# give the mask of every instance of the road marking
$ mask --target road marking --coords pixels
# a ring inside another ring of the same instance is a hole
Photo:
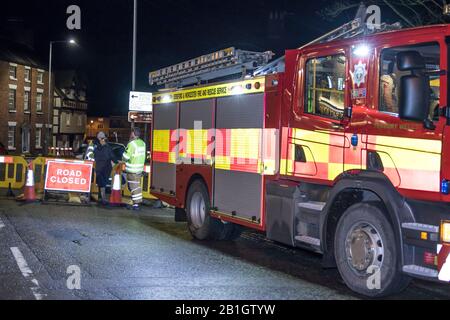
[[[5,225],[1,219],[0,217],[0,229],[4,228],[5,226]]]
[[[11,247],[10,249],[23,276],[33,284],[30,288],[36,300],[42,300],[46,295],[40,293],[40,286],[38,280],[33,277],[33,273],[23,255],[19,249],[19,248],[15,247]]]

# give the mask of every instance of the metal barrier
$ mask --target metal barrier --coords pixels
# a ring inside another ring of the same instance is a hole
[[[53,160],[58,158],[48,157],[37,157],[32,163],[34,173],[35,181],[35,187],[38,192],[43,192],[45,184],[46,166],[47,160]],[[146,165],[143,176],[141,182],[143,193],[143,197],[148,200],[152,200],[157,199],[149,193],[151,192],[150,185],[150,165]],[[92,175],[91,184],[91,193],[96,195],[99,191],[98,187],[96,183],[95,162],[94,163],[94,170]],[[131,197],[131,194],[129,190],[127,184],[122,187],[122,194],[127,197]],[[24,180],[25,180],[25,172],[27,163],[23,158],[17,157],[23,160],[23,168],[24,172],[22,175]],[[116,171],[117,165],[113,167],[110,178],[114,179],[114,175]],[[0,163],[0,180],[2,176],[1,165]],[[20,188],[23,187],[25,181],[22,182]],[[2,186],[0,181],[0,187]],[[6,188],[9,186],[6,184]]]
[[[46,164],[47,160],[56,160],[59,158],[49,157],[37,157],[33,162],[33,168],[35,180],[35,187],[38,192],[42,192],[44,191],[46,170]],[[91,181],[92,186],[91,187],[91,193],[98,193],[98,188],[95,182],[96,181],[95,164],[94,162],[94,168]]]
[[[0,156],[0,188],[4,188],[21,189],[25,185],[26,179],[26,172],[28,163],[23,157],[15,156]]]

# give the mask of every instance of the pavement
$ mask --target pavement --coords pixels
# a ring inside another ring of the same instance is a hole
[[[173,217],[173,210],[146,208],[137,214],[123,209],[108,209],[97,207],[84,207],[34,204],[22,205],[10,200],[0,200],[0,299],[53,300],[145,300],[149,299],[168,300],[252,300],[357,299],[361,298],[351,292],[340,279],[337,270],[325,270],[321,268],[321,257],[316,254],[284,246],[267,240],[260,233],[246,232],[237,240],[232,242],[201,242],[193,240],[187,230],[185,223],[175,223]],[[450,288],[446,285],[415,280],[405,292],[389,299],[450,299]]]

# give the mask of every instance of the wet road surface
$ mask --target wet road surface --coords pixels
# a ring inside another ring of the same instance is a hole
[[[22,206],[13,201],[0,200],[0,299],[188,299],[241,299],[256,300],[279,299],[357,299],[361,298],[348,290],[335,270],[322,270],[320,256],[306,251],[291,248],[268,241],[258,233],[246,232],[235,242],[201,242],[192,240],[184,223],[174,223],[173,210],[148,208],[137,214],[121,209],[104,209],[96,207],[74,207],[37,204]],[[390,299],[450,299],[450,286],[415,280],[405,292]],[[71,290],[67,287],[77,283],[74,271],[81,270],[80,290]]]

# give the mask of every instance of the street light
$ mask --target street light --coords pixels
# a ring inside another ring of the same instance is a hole
[[[50,41],[49,60],[49,74],[48,89],[49,93],[48,98],[48,127],[46,131],[45,147],[45,151],[48,155],[48,149],[50,145],[50,138],[51,134],[50,131],[53,128],[51,118],[52,120],[53,114],[52,116],[53,111],[51,109],[53,97],[52,86],[52,62],[53,48],[53,44],[64,43],[72,45],[76,45],[77,44],[75,39],[68,39],[70,40],[54,41]]]

